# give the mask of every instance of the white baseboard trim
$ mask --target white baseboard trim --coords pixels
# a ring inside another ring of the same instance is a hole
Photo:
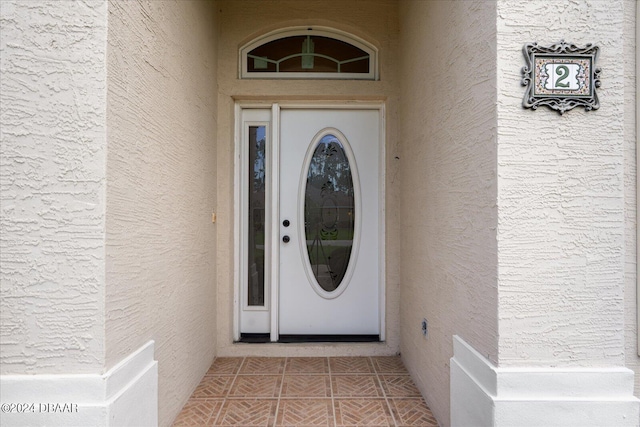
[[[638,426],[640,422],[640,401],[633,394],[634,372],[624,367],[600,368],[538,368],[534,367],[500,368],[496,367],[458,336],[453,336],[454,354],[450,364],[451,382],[451,427],[486,426],[504,427],[575,426]]]
[[[8,375],[0,376],[0,425],[26,427],[31,426],[58,425],[68,427],[102,426],[106,427],[135,426],[158,426],[158,365],[154,358],[154,341],[150,341],[123,360],[103,375],[93,374],[33,375]]]

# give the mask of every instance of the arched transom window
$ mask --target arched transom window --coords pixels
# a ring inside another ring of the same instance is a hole
[[[377,49],[372,45],[359,38],[337,30],[321,27],[298,27],[268,33],[242,47],[240,51],[240,77],[245,79],[249,78],[316,79],[355,79],[374,80],[378,79],[377,66]]]

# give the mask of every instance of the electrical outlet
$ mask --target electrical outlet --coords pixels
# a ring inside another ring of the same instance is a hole
[[[421,331],[423,335],[423,336],[427,337],[428,333],[428,323],[426,319],[422,319],[421,326]]]

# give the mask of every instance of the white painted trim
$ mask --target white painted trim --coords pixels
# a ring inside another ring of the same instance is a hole
[[[154,359],[154,341],[150,341],[104,374],[7,375],[0,376],[0,404],[34,404],[33,411],[21,412],[0,412],[0,425],[21,426],[59,425],[70,426],[158,426],[158,363]],[[52,412],[51,407],[45,404],[66,404],[70,412]]]
[[[279,284],[280,266],[280,258],[279,254],[280,240],[280,206],[279,201],[280,175],[280,107],[276,102],[272,106],[271,120],[272,124],[271,167],[272,175],[269,181],[271,192],[270,212],[273,218],[278,220],[272,221],[270,245],[271,250],[269,255],[270,263],[270,280],[273,285],[271,287],[271,325],[270,342],[277,342],[279,339],[279,302],[280,288]]]
[[[235,102],[234,109],[235,124],[234,139],[234,154],[233,158],[234,178],[234,204],[233,213],[234,235],[234,247],[233,268],[234,285],[233,298],[233,320],[232,318],[233,341],[238,341],[240,337],[240,319],[241,313],[240,306],[241,296],[240,271],[240,267],[242,255],[241,242],[241,222],[237,219],[241,217],[241,209],[240,205],[243,189],[240,184],[241,168],[241,160],[242,156],[241,149],[242,110],[239,104]]]
[[[379,244],[380,248],[378,265],[379,269],[379,317],[380,321],[379,330],[380,341],[386,341],[386,258],[386,195],[386,113],[386,103],[378,103],[379,119],[379,171],[378,175],[381,198],[379,201]]]
[[[623,367],[583,368],[544,368],[534,367],[500,368],[496,367],[458,336],[453,336],[454,355],[451,359],[451,423],[452,427],[473,425],[492,426],[600,426],[604,425],[627,426],[636,426],[640,415],[640,401],[633,394],[633,371]]]
[[[280,109],[287,109],[291,110],[296,109],[320,109],[343,110],[351,110],[355,109],[364,110],[381,110],[385,103],[381,100],[328,100],[306,101],[285,101],[287,100],[278,102]]]

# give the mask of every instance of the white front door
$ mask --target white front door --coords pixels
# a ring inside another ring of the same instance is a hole
[[[380,108],[345,109],[319,108],[274,108],[269,110],[251,109],[241,111],[242,142],[239,181],[244,188],[240,199],[241,223],[241,265],[239,271],[240,292],[238,337],[268,333],[273,341],[283,337],[356,336],[379,337],[381,332],[383,244],[381,202],[383,188],[380,179],[382,143]]]
[[[280,233],[279,334],[284,335],[379,335],[379,173],[379,110],[321,110],[293,109],[281,111],[280,140]]]

